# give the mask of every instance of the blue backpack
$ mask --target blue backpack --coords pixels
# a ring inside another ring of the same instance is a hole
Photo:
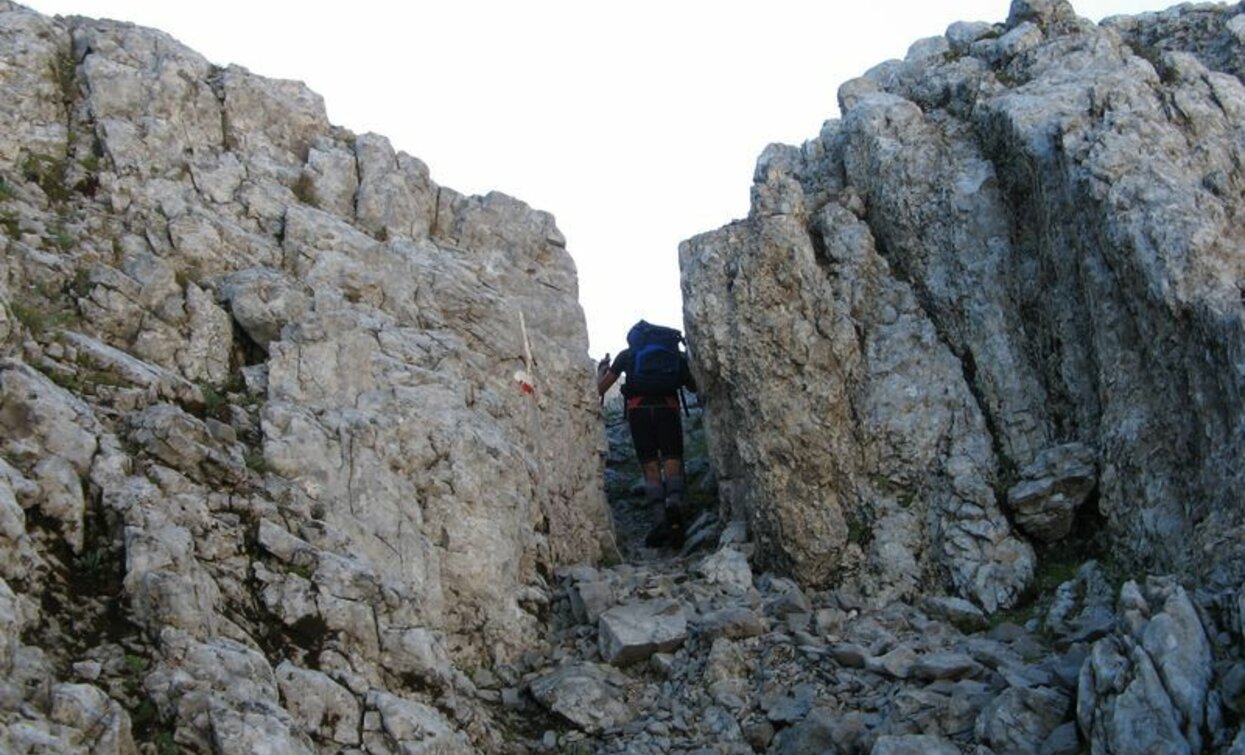
[[[682,358],[679,347],[683,339],[680,331],[641,320],[628,331],[627,340],[632,353],[632,368],[627,376],[626,386],[629,394],[642,394],[655,395],[675,393],[682,384]]]

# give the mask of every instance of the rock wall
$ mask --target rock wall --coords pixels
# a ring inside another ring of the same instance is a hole
[[[597,560],[615,547],[601,486],[600,434],[574,266],[552,217],[501,194],[467,198],[432,182],[426,165],[373,134],[355,135],[328,124],[321,99],[298,82],[266,80],[238,67],[219,68],[156,30],[82,18],[50,19],[11,3],[0,5],[0,419],[0,750],[134,752],[134,741],[204,752],[292,752],[362,748],[371,752],[496,750],[499,735],[462,668],[504,665],[539,644],[537,619],[549,599],[546,578],[558,564]],[[530,352],[534,395],[515,380]]]
[[[713,452],[730,513],[749,522],[762,560],[819,587],[854,580],[879,600],[950,588],[991,611],[1014,602],[1031,581],[1035,560],[1031,540],[1048,542],[1068,532],[1078,504],[1098,509],[1120,560],[1228,586],[1245,576],[1242,454],[1245,450],[1245,222],[1245,92],[1241,79],[1245,16],[1240,5],[1186,7],[1093,25],[1062,2],[1017,0],[1004,24],[956,23],[944,35],[914,43],[905,60],[885,62],[838,91],[843,116],[801,147],[773,145],[758,160],[750,217],[685,242],[680,249],[686,326],[707,402]]]

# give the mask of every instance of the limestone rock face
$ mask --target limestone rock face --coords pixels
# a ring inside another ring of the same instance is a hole
[[[538,642],[538,613],[548,600],[544,577],[561,564],[596,561],[614,546],[600,481],[599,430],[574,266],[552,217],[502,193],[470,198],[434,184],[427,166],[375,134],[355,135],[329,124],[321,98],[299,82],[268,80],[239,67],[217,67],[161,32],[81,17],[50,19],[10,2],[0,2],[0,485],[0,652],[2,749],[131,752],[136,746],[209,752],[496,751],[500,736],[460,668],[510,663]],[[533,372],[537,392],[524,394],[512,377],[519,368]],[[91,669],[90,685],[56,675],[70,667]]]
[[[1014,2],[1006,25],[954,24],[944,39],[915,44],[906,60],[885,62],[839,90],[842,116],[800,147],[772,145],[758,159],[749,218],[684,242],[680,250],[686,324],[727,514],[747,521],[758,545],[758,563],[783,569],[812,586],[852,582],[878,600],[949,590],[990,611],[1013,603],[1030,582],[1036,559],[1027,537],[1050,541],[1064,537],[1088,492],[1122,560],[1234,586],[1245,576],[1242,455],[1245,450],[1245,312],[1240,293],[1245,274],[1245,176],[1241,171],[1245,119],[1240,8],[1198,5],[1096,25],[1075,16],[1067,2]],[[1057,449],[1076,449],[1074,470],[1056,471]],[[1011,489],[1018,532],[999,508]]]

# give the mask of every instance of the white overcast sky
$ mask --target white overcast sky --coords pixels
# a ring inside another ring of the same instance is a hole
[[[555,215],[577,265],[592,349],[597,356],[624,348],[626,329],[638,318],[682,327],[677,258],[678,241],[746,215],[754,160],[768,142],[800,143],[818,134],[823,121],[837,116],[838,86],[888,58],[902,58],[912,41],[942,33],[953,20],[1004,21],[1008,0],[915,0],[727,2],[723,0],[633,0],[611,3],[571,0],[277,2],[269,0],[29,0],[27,4],[43,13],[113,18],[162,29],[218,64],[236,63],[264,76],[302,80],[324,97],[330,121],[355,131],[383,133],[399,149],[425,160],[438,183],[468,194],[500,190]],[[1073,5],[1087,18],[1162,9],[1174,2],[1138,0],[1081,0]]]

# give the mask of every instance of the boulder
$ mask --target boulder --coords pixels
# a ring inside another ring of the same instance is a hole
[[[687,637],[687,621],[682,605],[666,598],[619,605],[602,614],[599,621],[599,645],[602,658],[611,664],[622,666],[646,659],[654,653],[671,651],[681,645]]]
[[[626,724],[635,714],[624,700],[627,678],[612,667],[589,663],[580,663],[561,667],[532,681],[529,688],[534,698],[550,711],[563,717],[585,732],[596,733]]]
[[[1067,720],[1072,708],[1072,700],[1065,692],[1045,687],[1027,688],[1012,687],[990,702],[977,718],[976,734],[979,741],[999,752],[1038,753],[1056,730]]]
[[[1047,449],[1038,454],[1034,461],[1020,470],[1020,481],[1007,492],[1008,507],[1017,524],[1027,534],[1047,544],[1065,538],[1071,529],[1077,511],[1097,485],[1095,452],[1082,444],[1074,443]]]

